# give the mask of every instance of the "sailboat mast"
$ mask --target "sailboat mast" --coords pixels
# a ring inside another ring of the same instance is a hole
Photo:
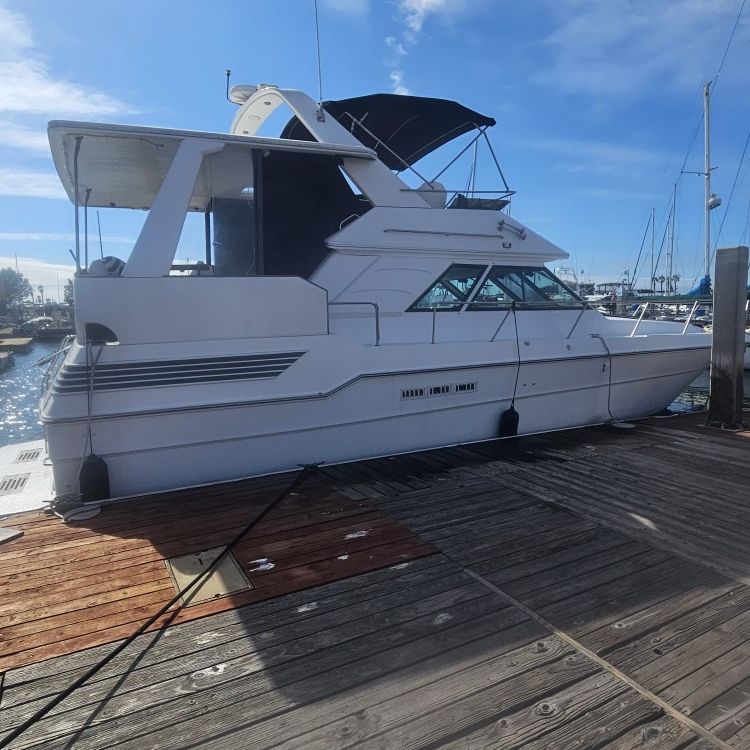
[[[652,207],[651,214],[651,280],[650,287],[652,292],[655,292],[655,267],[654,263],[655,259],[655,207]]]
[[[704,84],[704,189],[705,197],[704,201],[705,223],[704,268],[705,276],[710,276],[710,249],[711,233],[710,229],[711,223],[710,217],[711,185],[710,133],[710,81]]]
[[[670,238],[668,247],[667,266],[667,295],[674,294],[673,275],[673,262],[675,234],[676,201],[677,187],[677,183],[673,183],[673,195],[671,215],[670,226]]]

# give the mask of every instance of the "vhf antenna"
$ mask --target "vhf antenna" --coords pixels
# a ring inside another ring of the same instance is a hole
[[[316,38],[317,60],[317,64],[319,91],[319,104],[316,116],[317,121],[322,123],[325,122],[325,116],[322,104],[323,98],[321,65],[320,42],[318,10],[318,4],[317,0],[314,0]]]
[[[230,98],[229,94],[230,92],[230,85],[231,69],[225,69],[226,81],[226,92],[225,94],[227,101],[234,104]]]

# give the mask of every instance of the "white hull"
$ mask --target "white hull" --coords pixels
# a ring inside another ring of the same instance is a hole
[[[327,395],[218,406],[203,404],[150,412],[94,418],[92,429],[93,450],[108,463],[111,495],[118,496],[291,470],[308,463],[334,463],[497,438],[501,413],[510,406],[517,366],[510,361],[504,365],[361,377]],[[615,419],[631,419],[662,410],[706,365],[707,351],[697,348],[614,356],[611,393],[607,356],[525,364],[520,371],[515,407],[520,416],[518,433],[523,435],[603,423]],[[78,419],[46,425],[58,495],[76,490],[81,457],[87,453],[87,423]],[[401,390],[422,385],[476,383],[475,392],[403,399]]]

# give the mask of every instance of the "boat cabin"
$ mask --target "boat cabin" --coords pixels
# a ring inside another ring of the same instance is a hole
[[[334,318],[362,316],[362,306],[372,305],[379,316],[425,311],[460,312],[497,309],[507,305],[581,307],[581,301],[542,265],[567,255],[504,212],[512,194],[501,172],[503,188],[491,195],[471,189],[448,192],[436,177],[410,188],[399,173],[412,172],[421,178],[414,165],[426,155],[460,135],[476,130],[475,143],[495,121],[452,101],[382,94],[319,104],[300,92],[266,86],[233,88],[232,97],[240,106],[229,134],[59,121],[49,123],[49,136],[54,160],[64,186],[75,207],[77,272],[75,284],[79,341],[153,342],[157,319],[164,341],[180,340],[179,320],[193,317],[198,299],[207,321],[205,331],[190,331],[191,340],[221,328],[228,335],[306,335],[331,331],[330,305],[349,306],[335,311]],[[88,211],[95,206],[147,211],[141,231],[126,261],[92,261],[89,254]],[[204,258],[189,265],[175,260],[186,215],[204,214]],[[257,130],[281,104],[294,112],[279,138],[260,137]]]

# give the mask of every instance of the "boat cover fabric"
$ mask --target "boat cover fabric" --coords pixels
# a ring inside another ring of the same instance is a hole
[[[374,94],[355,98],[322,102],[323,109],[334,117],[364,145],[374,150],[378,156],[390,169],[401,171],[449,141],[472,130],[495,125],[495,119],[477,113],[454,101],[442,99],[391,94]],[[287,124],[281,134],[281,138],[301,140],[315,140],[307,129],[295,116]],[[353,121],[352,117],[359,121],[361,126]]]

